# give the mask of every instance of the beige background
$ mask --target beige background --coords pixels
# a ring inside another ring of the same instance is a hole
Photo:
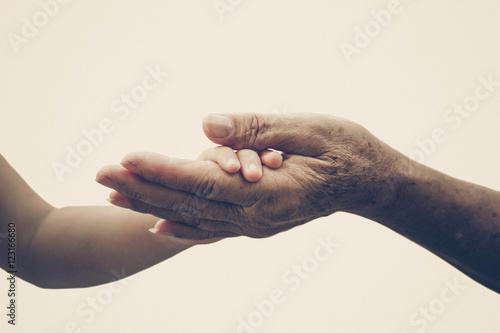
[[[0,1],[0,151],[38,193],[55,206],[104,204],[109,191],[93,181],[97,170],[104,165],[116,163],[128,152],[147,150],[190,159],[211,145],[200,130],[203,116],[211,112],[315,112],[337,115],[358,121],[395,148],[407,154],[416,149],[415,140],[427,139],[434,128],[443,127],[448,138],[425,163],[449,174],[499,190],[500,88],[455,130],[443,122],[442,115],[454,103],[462,102],[478,86],[478,77],[491,75],[500,82],[500,5],[494,1],[460,1],[401,0],[402,11],[348,64],[339,47],[342,42],[352,43],[355,29],[373,20],[369,12],[386,8],[389,1],[295,1],[233,0],[234,8],[221,21],[210,0],[144,1],[76,1],[61,6],[45,27],[16,53],[8,40],[8,32],[20,33],[23,17],[31,18],[40,8],[36,2]],[[274,289],[285,290],[286,300],[255,332],[368,332],[411,333],[419,330],[408,321],[411,314],[440,296],[445,280],[457,280],[468,288],[422,331],[429,332],[499,332],[500,296],[477,284],[436,257],[383,227],[354,215],[336,214],[266,240],[233,239],[189,250],[134,277],[89,324],[75,310],[90,297],[95,297],[107,286],[76,290],[43,290],[19,281],[19,324],[12,332],[64,332],[66,323],[74,321],[83,332],[237,332],[237,317],[247,318],[255,309],[253,302],[267,299]],[[63,160],[66,145],[74,147],[84,138],[81,130],[95,128],[103,118],[111,118],[117,127],[60,183],[52,170],[52,162]],[[146,66],[158,66],[171,75],[123,120],[110,110],[113,101],[143,81]],[[290,291],[281,275],[313,253],[318,237],[329,237],[341,246],[295,291]],[[7,324],[3,314],[0,324],[3,333]],[[6,300],[2,281],[0,303]]]

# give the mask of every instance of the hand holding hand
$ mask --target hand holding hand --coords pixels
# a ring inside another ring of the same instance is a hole
[[[267,237],[314,219],[340,211],[357,212],[390,204],[394,196],[387,183],[386,174],[391,171],[398,155],[358,124],[339,118],[323,115],[299,114],[285,115],[236,114],[232,115],[208,116],[204,122],[205,133],[213,142],[237,149],[262,150],[272,148],[285,152],[283,164],[278,170],[263,166],[262,180],[251,184],[240,174],[229,174],[211,161],[189,161],[173,159],[150,153],[134,153],[125,157],[122,164],[129,172],[118,167],[103,169],[98,175],[109,177],[112,181],[106,185],[118,191],[112,195],[117,205],[157,216],[173,222],[169,227],[171,232],[177,236],[198,239],[244,235],[255,237]],[[182,223],[195,227],[186,232],[182,230]]]

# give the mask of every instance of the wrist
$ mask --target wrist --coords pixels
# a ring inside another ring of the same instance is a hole
[[[397,214],[398,204],[405,195],[405,190],[409,184],[413,181],[416,170],[418,168],[417,163],[384,143],[380,142],[381,150],[385,152],[378,160],[372,162],[365,175],[365,181],[358,191],[357,198],[357,206],[348,212],[356,214],[376,221],[385,220],[388,214]]]

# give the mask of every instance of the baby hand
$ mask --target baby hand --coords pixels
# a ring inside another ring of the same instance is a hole
[[[264,165],[270,168],[276,169],[281,166],[283,159],[282,155],[278,151],[267,150],[259,152],[249,149],[240,150],[236,152],[231,148],[223,146],[208,149],[201,154],[197,159],[204,161],[210,160],[216,163],[225,171],[229,173],[235,173],[241,170],[243,177],[250,182],[257,182],[262,176],[262,166]]]
[[[249,149],[240,150],[236,152],[231,148],[223,146],[211,148],[199,155],[198,160],[207,161],[212,161],[218,164],[222,169],[228,173],[235,173],[241,170],[243,177],[250,182],[257,182],[262,176],[263,165],[275,169],[281,167],[283,157],[281,153],[271,150],[267,150],[259,152]],[[171,221],[162,219],[157,222],[154,228],[149,230],[156,234],[169,236],[174,235],[189,244],[205,244],[215,242],[222,238],[200,240],[199,242],[195,239],[203,239],[204,235],[207,231],[201,230],[187,225],[179,221]],[[228,234],[227,237],[238,236],[237,234],[232,235]]]

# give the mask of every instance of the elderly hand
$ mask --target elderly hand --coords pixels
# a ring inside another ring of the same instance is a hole
[[[347,120],[330,116],[315,114],[270,115],[266,114],[209,115],[204,121],[204,130],[208,137],[216,143],[236,149],[262,150],[272,148],[285,152],[283,164],[278,170],[263,166],[260,182],[248,182],[240,173],[230,174],[211,161],[190,161],[175,159],[151,153],[132,153],[123,158],[122,164],[129,172],[118,166],[105,168],[99,172],[98,178],[107,177],[109,181],[100,183],[117,191],[110,196],[116,199],[114,204],[140,212],[151,214],[169,221],[159,223],[158,228],[169,228],[170,232],[180,238],[202,239],[243,235],[254,237],[267,237],[317,218],[339,211],[357,212],[390,204],[394,196],[386,177],[388,172],[395,173],[392,167],[398,155],[361,126]],[[184,224],[191,226],[190,230],[185,230]]]
[[[248,182],[240,173],[229,174],[213,163],[170,159],[159,155],[143,153],[128,155],[122,164],[131,172],[119,174],[108,173],[114,183],[111,187],[118,191],[126,204],[122,206],[168,219],[158,223],[159,229],[167,229],[177,237],[194,240],[241,235],[256,237],[270,236],[316,218],[338,211],[351,212],[376,221],[431,251],[480,283],[500,294],[500,192],[451,177],[409,159],[377,139],[361,126],[346,120],[329,116],[304,114],[282,115],[239,114],[208,116],[204,122],[204,129],[208,137],[216,143],[236,149],[247,149],[259,150],[272,148],[285,152],[283,164],[278,170],[263,166],[262,178],[257,182]]]

